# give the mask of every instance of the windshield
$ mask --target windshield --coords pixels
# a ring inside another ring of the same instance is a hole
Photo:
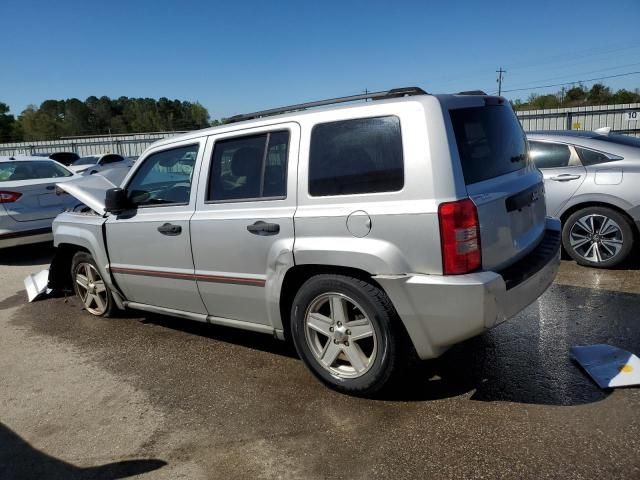
[[[51,161],[15,161],[13,162],[4,162],[0,163],[0,182],[4,182],[20,180],[26,180],[67,177],[73,174],[63,167]]]
[[[466,185],[503,175],[523,168],[527,165],[528,155],[526,137],[512,109],[506,105],[489,105],[491,106],[464,108],[450,110],[450,114],[464,177]]]
[[[99,157],[95,156],[85,156],[87,157],[82,157],[77,160],[72,164],[74,165],[90,165],[97,164],[98,162]]]

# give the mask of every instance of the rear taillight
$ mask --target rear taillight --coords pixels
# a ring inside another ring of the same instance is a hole
[[[438,213],[439,221],[444,274],[462,274],[474,271],[481,267],[480,232],[476,205],[468,198],[459,201],[443,203],[439,205]]]
[[[21,193],[16,192],[4,191],[0,191],[0,203],[12,203],[18,200],[22,195]]]

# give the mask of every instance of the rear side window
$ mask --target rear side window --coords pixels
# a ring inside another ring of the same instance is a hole
[[[51,161],[20,161],[18,162],[4,162],[0,163],[0,182],[6,181],[27,180],[68,177],[73,174],[63,167]]]
[[[404,184],[404,175],[402,141],[399,118],[394,116],[366,118],[318,124],[312,129],[309,164],[309,193],[313,196],[343,195],[397,191],[402,189]]]
[[[530,141],[529,143],[530,149],[530,157],[534,162],[538,168],[557,168],[569,166],[571,155],[570,149],[567,145],[555,143]]]
[[[621,158],[610,158],[606,155],[600,152],[595,151],[576,146],[575,147],[577,152],[580,157],[581,161],[584,166],[589,166],[618,160]]]
[[[216,141],[213,154],[207,197],[207,201],[224,201],[257,199],[282,198],[286,197],[286,178],[289,141],[289,131],[283,130],[256,135],[240,137]]]
[[[449,110],[464,177],[466,184],[471,184],[506,174],[524,168],[527,164],[527,144],[525,135],[512,109],[506,105],[490,105],[492,106],[476,107]]]

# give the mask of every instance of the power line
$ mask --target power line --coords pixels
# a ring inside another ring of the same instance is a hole
[[[569,78],[579,75],[585,75],[597,73],[630,67],[634,67],[640,65],[640,62],[623,65],[620,65],[613,67],[599,69],[586,72],[577,73],[564,75],[542,79],[539,79],[532,82],[528,82],[524,84],[516,84],[515,87],[520,88],[520,87],[524,88],[532,83],[536,83],[562,79]]]
[[[626,76],[640,74],[640,71],[636,71],[634,72],[630,72],[607,76],[595,78],[579,80],[569,82],[553,84],[534,86],[535,87],[512,89],[508,90],[504,90],[503,93],[506,93],[518,91],[535,90],[540,89],[561,86],[570,85],[578,83],[588,82],[614,78]]]

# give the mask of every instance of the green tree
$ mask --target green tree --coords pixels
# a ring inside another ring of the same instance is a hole
[[[9,114],[10,110],[9,106],[1,102],[0,103],[0,142],[5,141],[11,141],[16,140],[16,123],[14,115]]]

